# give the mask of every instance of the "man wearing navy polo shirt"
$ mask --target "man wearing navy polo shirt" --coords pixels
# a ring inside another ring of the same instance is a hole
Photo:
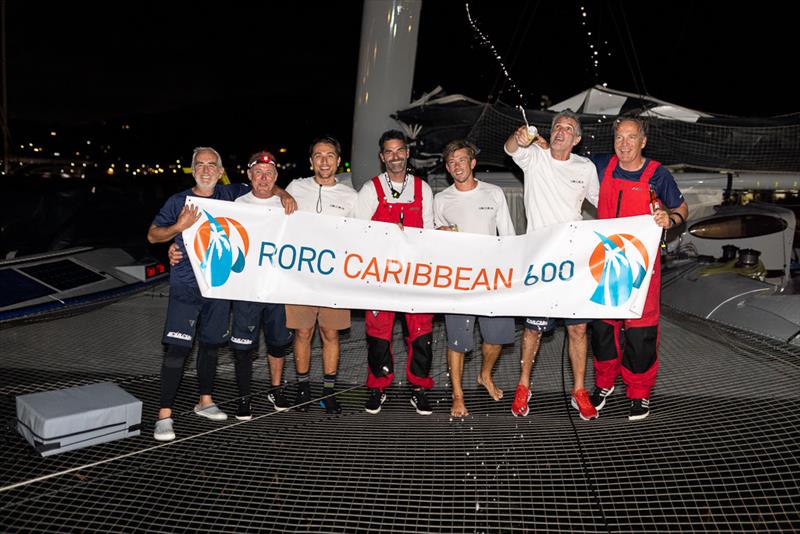
[[[226,420],[228,416],[213,403],[212,394],[216,372],[218,347],[228,342],[230,301],[203,298],[190,263],[178,260],[171,262],[169,302],[162,343],[168,346],[161,368],[161,390],[159,414],[153,437],[161,442],[176,439],[173,427],[172,408],[183,374],[184,363],[191,351],[196,335],[200,341],[196,363],[199,386],[199,400],[194,409],[195,414],[217,421]],[[219,185],[218,182],[224,171],[219,153],[211,147],[199,147],[194,150],[192,160],[192,172],[196,186],[169,197],[153,221],[146,236],[150,243],[163,243],[174,239],[181,258],[187,254],[181,233],[194,224],[201,217],[198,208],[186,206],[186,198],[192,196],[231,201],[248,192],[249,187],[243,184]],[[278,190],[288,214],[296,207],[294,199],[282,190]]]
[[[600,182],[598,218],[602,219],[652,214],[657,225],[666,228],[683,223],[688,216],[688,207],[671,173],[657,162],[641,155],[647,141],[645,123],[639,118],[623,117],[614,122],[614,155],[593,156]],[[641,318],[621,320],[596,320],[592,322],[592,346],[594,354],[595,387],[589,399],[599,412],[604,406],[607,398],[613,391],[616,377],[621,374],[630,400],[629,421],[642,420],[649,415],[650,391],[655,382],[658,365],[657,349],[659,340],[660,300],[660,257],[654,259],[653,273]]]

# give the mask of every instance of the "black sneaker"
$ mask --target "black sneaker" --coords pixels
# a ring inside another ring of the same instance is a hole
[[[311,399],[310,384],[309,382],[300,382],[298,385],[294,405],[297,410],[303,412],[307,412],[309,408],[309,403]]]
[[[237,420],[244,421],[252,419],[252,414],[251,410],[250,399],[248,398],[246,399],[239,399],[238,404],[237,411],[235,416]]]
[[[342,411],[342,409],[336,398],[336,397],[332,390],[327,397],[320,399],[320,406],[329,414],[340,414]]]
[[[268,394],[267,398],[273,405],[275,411],[285,411],[289,409],[292,405],[285,396],[282,389],[276,389],[276,390]]]
[[[595,386],[589,398],[595,409],[599,411],[604,407],[606,402],[606,398],[614,392],[615,388],[613,385],[609,388],[602,388]]]
[[[417,413],[421,415],[431,415],[432,411],[431,407],[424,390],[414,390],[412,392],[410,401],[412,405],[415,408]]]
[[[641,420],[649,416],[650,412],[649,407],[649,399],[632,399],[630,408],[629,417],[628,416],[629,421],[634,421]]]
[[[373,387],[370,391],[369,396],[365,404],[365,409],[367,413],[373,414],[377,414],[382,410],[382,405],[387,399],[386,394],[381,390]]]

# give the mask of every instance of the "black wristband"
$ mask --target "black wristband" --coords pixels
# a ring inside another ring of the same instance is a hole
[[[678,212],[676,211],[670,213],[670,218],[672,221],[672,215],[676,215],[680,218],[680,222],[675,224],[677,225],[681,224],[685,222],[685,218]]]

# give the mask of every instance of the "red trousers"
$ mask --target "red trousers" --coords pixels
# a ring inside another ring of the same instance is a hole
[[[377,389],[384,389],[392,383],[394,376],[394,368],[391,347],[392,334],[395,316],[395,312],[383,311],[367,311],[365,321],[368,349],[368,368],[367,387]],[[404,336],[408,351],[406,373],[408,381],[415,386],[426,389],[432,388],[435,382],[429,377],[432,360],[432,314],[415,314],[405,313]]]
[[[660,334],[659,322],[660,318],[660,261],[657,257],[641,319],[619,320],[596,320],[592,322],[592,347],[594,354],[595,385],[602,388],[609,388],[613,386],[617,376],[621,375],[627,387],[627,397],[633,399],[649,398],[651,389],[655,382],[658,369],[658,346]],[[620,335],[624,325],[624,344]]]

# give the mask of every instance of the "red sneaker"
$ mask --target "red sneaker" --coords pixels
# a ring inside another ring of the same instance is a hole
[[[514,401],[512,403],[512,413],[516,416],[520,416],[524,417],[528,415],[529,411],[528,401],[531,397],[531,393],[528,387],[520,384],[516,388]]]
[[[598,417],[598,411],[592,403],[589,397],[589,395],[586,389],[580,389],[573,391],[572,402],[573,407],[579,411],[581,419],[588,421]]]

